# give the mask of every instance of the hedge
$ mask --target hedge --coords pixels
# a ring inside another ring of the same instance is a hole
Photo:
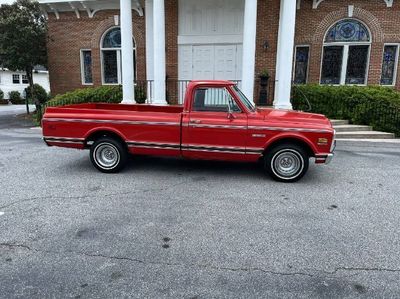
[[[45,107],[50,107],[68,105],[72,104],[93,103],[103,102],[104,103],[120,103],[122,100],[122,86],[100,86],[102,87],[79,89],[56,96],[45,104]]]
[[[309,85],[296,85],[293,89],[292,103],[295,110],[309,111],[307,99],[311,106],[310,112],[319,113],[323,114],[330,118],[337,119],[345,119],[354,124],[367,125],[371,126],[376,130],[395,133],[397,137],[400,136],[400,93],[392,88],[373,86],[364,87],[360,86],[332,86],[308,84]]]

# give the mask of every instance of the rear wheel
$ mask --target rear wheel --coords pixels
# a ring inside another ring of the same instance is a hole
[[[104,136],[106,137],[101,137],[94,142],[90,149],[90,158],[93,165],[100,171],[106,173],[114,173],[118,172],[123,169],[126,163],[128,155],[126,149],[121,142],[113,138]]]
[[[285,182],[293,182],[297,181],[303,177],[307,171],[309,166],[309,156],[306,151],[302,147],[295,144],[286,143],[274,147],[265,155],[264,160],[264,164],[266,172],[274,179],[278,181]]]

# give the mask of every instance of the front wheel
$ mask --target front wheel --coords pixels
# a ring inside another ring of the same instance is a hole
[[[118,172],[125,166],[127,159],[128,154],[126,148],[118,141],[113,138],[107,137],[106,136],[98,139],[94,142],[90,149],[90,158],[93,165],[100,171],[106,173],[114,173]]]
[[[283,182],[294,182],[300,180],[304,176],[308,169],[309,165],[309,157],[306,151],[301,147],[297,145],[293,144],[282,144],[273,148],[268,152],[264,158],[264,163],[265,169],[270,176],[275,180]]]

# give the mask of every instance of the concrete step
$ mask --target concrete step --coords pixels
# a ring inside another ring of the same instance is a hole
[[[364,131],[372,131],[372,127],[371,126],[359,125],[334,125],[333,127],[335,128],[336,132],[347,132]]]
[[[389,133],[374,131],[349,131],[345,132],[337,132],[336,137],[336,139],[391,139],[396,137],[393,133]]]
[[[338,125],[345,125],[349,124],[349,121],[347,120],[340,120],[332,119],[330,120],[333,126]]]

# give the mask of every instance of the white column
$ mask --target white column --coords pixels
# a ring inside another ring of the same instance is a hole
[[[166,104],[166,84],[165,80],[166,76],[166,70],[165,47],[165,15],[164,0],[153,0],[153,32],[154,62],[154,103],[159,104]]]
[[[147,80],[154,80],[154,49],[153,45],[154,41],[153,32],[153,0],[145,0],[145,10],[146,32],[146,76]],[[151,102],[154,95],[153,93],[154,87],[148,83],[147,90],[147,99]]]
[[[244,94],[252,101],[254,96],[255,62],[256,38],[257,14],[257,0],[245,0],[244,22],[243,43],[242,66],[242,86],[241,88]]]
[[[133,45],[132,22],[132,5],[130,0],[120,0],[121,32],[121,55],[122,61],[121,65],[122,69],[122,79],[123,99],[122,103],[134,103],[134,75],[133,52]]]
[[[279,109],[292,109],[290,99],[292,80],[293,51],[294,49],[295,26],[296,10],[296,0],[281,0],[278,39],[277,59],[276,70],[275,95],[274,106]]]

